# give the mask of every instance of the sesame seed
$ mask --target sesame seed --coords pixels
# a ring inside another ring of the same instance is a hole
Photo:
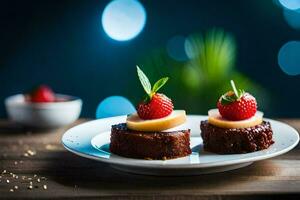
[[[9,183],[11,182],[7,179],[6,182]]]
[[[36,154],[36,152],[32,150],[27,150],[27,153],[31,156],[37,155]]]
[[[45,146],[45,150],[46,149],[50,151],[51,151],[59,149],[59,146],[51,145],[52,144],[48,144]]]
[[[14,189],[18,189],[18,188],[17,184],[15,187],[14,185]]]
[[[14,192],[14,190],[12,189],[8,190],[11,192]]]
[[[19,163],[16,161],[13,163],[16,165]]]
[[[41,182],[40,177],[39,179],[38,177],[37,182]]]
[[[43,189],[46,190],[47,189],[47,185],[43,185]]]
[[[30,189],[33,189],[33,187],[34,186],[30,185],[29,184],[28,189],[32,190]]]

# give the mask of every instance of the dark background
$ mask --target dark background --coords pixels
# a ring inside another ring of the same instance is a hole
[[[125,42],[118,42],[111,39],[104,33],[101,24],[101,13],[109,1],[99,0],[68,0],[11,1],[1,1],[0,12],[0,101],[0,117],[6,116],[3,102],[6,96],[26,91],[38,84],[43,83],[50,85],[56,92],[69,94],[81,97],[84,102],[82,117],[94,117],[96,106],[104,98],[111,95],[125,95],[127,90],[137,89],[130,87],[127,80],[136,78],[135,66],[139,57],[154,49],[165,45],[169,38],[175,35],[185,35],[215,27],[221,27],[235,36],[238,45],[237,68],[243,73],[270,92],[271,98],[268,113],[270,117],[300,117],[300,108],[299,104],[300,90],[300,76],[287,76],[279,67],[277,63],[278,52],[282,45],[291,40],[298,40],[300,36],[299,31],[292,29],[285,21],[282,14],[282,9],[271,0],[250,0],[246,1],[234,0],[208,0],[204,1],[194,0],[175,1],[171,0],[157,1],[141,1],[147,11],[147,19],[145,28],[135,39]]]

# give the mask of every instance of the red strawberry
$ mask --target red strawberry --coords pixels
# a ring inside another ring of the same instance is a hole
[[[163,94],[157,93],[153,95],[151,100],[147,103],[143,102],[138,105],[137,110],[139,117],[143,119],[156,119],[165,117],[171,114],[173,110],[173,104],[171,100],[166,96]]]
[[[30,98],[29,98],[31,102],[39,103],[48,102],[54,102],[55,100],[55,95],[51,88],[45,85],[40,85],[39,87],[32,92],[30,94]]]
[[[162,78],[155,83],[152,88],[149,80],[147,77],[137,65],[137,71],[139,79],[144,89],[147,94],[147,96],[145,100],[137,106],[137,112],[140,118],[143,119],[156,119],[165,117],[171,114],[173,110],[173,105],[172,101],[168,97],[163,94],[162,94],[156,92],[168,81],[168,77],[166,77]]]
[[[233,81],[231,81],[231,84],[234,92],[230,91],[223,95],[222,95],[217,104],[217,106],[222,117],[229,120],[242,120],[247,119],[255,115],[255,114],[257,110],[257,104],[256,100],[251,94],[247,93],[246,93],[242,90],[237,90]]]

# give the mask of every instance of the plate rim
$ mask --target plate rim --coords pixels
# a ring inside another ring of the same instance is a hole
[[[126,114],[121,116],[111,117],[107,118],[92,120],[78,125],[71,128],[64,132],[62,137],[61,142],[65,149],[79,156],[109,164],[122,166],[133,167],[139,167],[151,169],[151,168],[162,169],[186,169],[207,168],[218,167],[238,164],[250,162],[254,162],[267,159],[281,155],[293,149],[299,142],[299,134],[297,130],[288,124],[280,121],[267,118],[264,118],[264,120],[281,124],[281,125],[288,126],[293,132],[297,138],[295,142],[291,145],[279,151],[273,152],[275,153],[269,154],[261,155],[249,158],[243,158],[234,160],[220,161],[213,162],[207,163],[199,163],[179,164],[165,165],[161,163],[157,164],[151,163],[152,164],[147,163],[133,162],[123,162],[126,160],[133,159],[130,161],[139,160],[144,160],[142,159],[136,159],[124,157],[116,155],[121,159],[119,160],[113,159],[109,159],[83,153],[69,147],[64,143],[64,137],[76,128],[80,126],[87,126],[88,123],[95,123],[98,121],[103,121],[108,120],[106,121],[121,119],[126,117]],[[187,117],[207,117],[207,115],[187,115]],[[97,136],[95,135],[91,139]],[[199,137],[201,136],[196,136]]]

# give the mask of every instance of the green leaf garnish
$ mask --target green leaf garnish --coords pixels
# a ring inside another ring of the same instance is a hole
[[[236,101],[235,95],[229,96],[227,94],[223,94],[225,95],[222,95],[221,100],[221,104],[223,105],[227,105],[235,101]]]
[[[238,91],[233,80],[230,81],[230,82],[236,98],[236,100],[238,100],[244,95],[245,91],[240,89]]]
[[[166,77],[162,77],[164,78],[159,79],[154,85],[152,89],[152,93],[156,93],[161,87],[165,85],[165,84],[168,80],[170,78]]]
[[[143,72],[137,65],[137,73],[140,81],[147,95],[146,96],[144,99],[144,102],[147,102],[151,100],[153,95],[162,87],[163,87],[168,80],[169,79],[168,77],[164,77],[158,80],[154,85],[152,89],[151,88],[151,84],[149,80],[145,74]]]
[[[240,89],[238,91],[238,98],[239,96],[238,100],[239,99],[244,95],[245,91]]]
[[[145,74],[143,72],[138,66],[136,66],[137,68],[137,73],[140,81],[145,91],[149,96],[150,98],[151,96],[151,84],[149,80]]]
[[[235,95],[237,98],[239,95],[239,94],[236,88],[235,84],[233,80],[230,81],[230,82]]]
[[[222,95],[220,100],[222,105],[227,105],[233,102],[238,100],[244,95],[245,91],[240,89],[237,89],[233,80],[230,81],[233,91],[234,92],[230,91],[232,92],[227,92],[226,94]]]

